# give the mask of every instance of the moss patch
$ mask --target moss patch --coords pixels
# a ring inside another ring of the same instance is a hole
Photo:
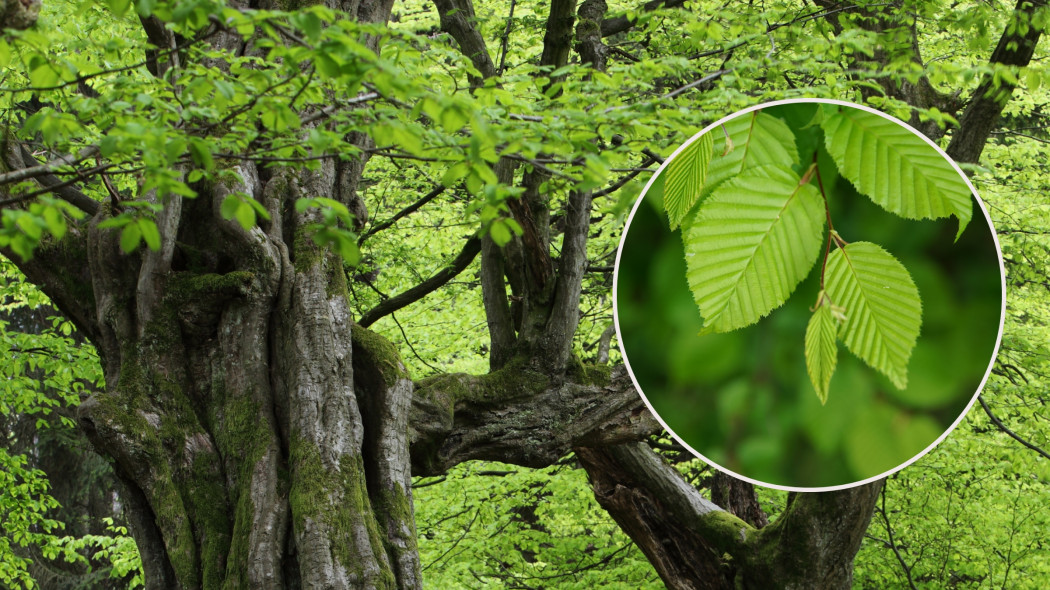
[[[397,349],[390,341],[376,333],[354,323],[351,329],[353,352],[356,361],[359,354],[363,355],[361,366],[368,365],[380,371],[386,387],[393,385],[397,380],[410,378]]]
[[[444,406],[446,398],[449,405],[462,401],[492,403],[531,396],[542,392],[551,386],[550,376],[530,369],[526,360],[522,358],[514,358],[498,371],[480,376],[458,374],[440,375],[421,380],[417,385],[417,393]]]
[[[362,457],[342,456],[337,470],[325,466],[316,446],[307,440],[292,438],[289,459],[293,472],[289,498],[295,529],[302,531],[308,519],[325,524],[334,556],[343,567],[360,582],[364,580],[365,567],[354,553],[354,527],[364,525],[367,530],[372,551],[378,558],[384,554],[384,537],[380,533],[367,493]],[[378,588],[396,588],[396,580],[388,565],[381,561],[379,579],[373,581]]]
[[[227,298],[247,295],[254,278],[254,274],[248,271],[235,271],[223,274],[208,273],[204,274],[198,274],[187,272],[174,273],[167,284],[167,294],[166,299],[172,303],[180,304],[203,299],[207,300],[218,297]]]

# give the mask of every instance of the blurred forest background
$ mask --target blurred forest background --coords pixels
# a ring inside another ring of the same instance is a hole
[[[855,564],[855,588],[1043,588],[1050,577],[1050,349],[1050,72],[1045,34],[1025,67],[989,62],[1004,30],[1016,32],[1015,10],[1028,9],[1024,30],[1045,28],[1050,16],[1043,1],[826,2],[616,1],[604,5],[609,72],[594,76],[577,63],[541,79],[535,77],[549,2],[476,0],[472,6],[477,27],[498,61],[505,109],[544,121],[544,151],[567,161],[565,175],[593,174],[603,190],[593,209],[576,353],[587,362],[601,360],[610,336],[613,259],[627,213],[663,157],[710,122],[747,105],[784,97],[818,96],[863,102],[917,125],[943,147],[969,96],[984,79],[1013,92],[971,176],[996,225],[1006,264],[1008,296],[1003,346],[980,402],[936,449],[887,481]],[[971,345],[968,318],[998,307],[982,277],[950,248],[955,222],[908,222],[902,234],[864,198],[842,203],[843,234],[895,244],[922,291],[926,323],[952,357],[932,359],[921,339],[911,364],[912,394],[904,400],[843,351],[828,405],[822,409],[805,378],[801,339],[804,322],[795,313],[779,314],[775,324],[728,340],[676,337],[672,354],[648,360],[676,406],[690,409],[682,424],[707,441],[746,440],[739,448],[709,449],[714,460],[758,464],[774,481],[798,470],[822,474],[830,463],[849,475],[888,463],[853,417],[893,422],[898,409],[932,411],[933,418],[901,425],[901,446],[945,428],[958,412],[958,392],[970,392],[987,353]],[[134,543],[127,534],[112,472],[72,426],[78,401],[102,384],[97,358],[71,326],[5,261],[0,305],[0,581],[11,587],[124,588],[141,585]],[[472,461],[413,485],[424,582],[432,588],[660,588],[662,583],[644,555],[598,505],[582,470],[571,455],[544,470]],[[28,53],[74,60],[104,54],[110,68],[127,64],[147,42],[127,0],[107,2],[46,1],[36,31],[0,47],[3,118],[14,123],[34,86],[54,83]],[[480,224],[470,195],[457,187],[373,235],[364,228],[360,264],[346,270],[359,314],[445,268]],[[460,371],[481,373],[488,369],[488,341],[476,262],[437,291],[371,326],[397,344],[414,378]],[[652,207],[643,203],[631,232],[645,240],[628,269],[667,299],[637,302],[646,315],[629,318],[653,339],[666,338],[672,326],[694,335],[700,321],[682,280],[680,243]],[[395,3],[390,27],[414,36],[433,61],[402,79],[447,94],[464,119],[497,103],[491,94],[471,94],[469,68],[458,60],[433,4],[412,0]],[[449,167],[426,157],[372,159],[362,189],[372,220],[389,220],[428,192]],[[714,472],[665,436],[650,443],[708,496]],[[407,108],[387,130],[404,145],[435,138]],[[784,509],[788,494],[759,488],[760,505],[772,519]],[[520,135],[521,120],[508,117],[487,128],[507,142]],[[120,74],[132,109],[136,84],[149,76],[140,65]],[[63,135],[80,125],[73,117],[55,116],[41,132]],[[612,145],[614,133],[622,143],[585,163],[574,158],[596,142]],[[708,403],[680,385],[708,379],[717,401]],[[983,229],[977,216],[960,245],[987,257],[976,234]],[[740,380],[736,367],[768,372],[758,385]],[[951,292],[955,280],[974,283],[973,299]],[[894,28],[865,26],[864,16],[889,19]],[[792,448],[810,450],[813,458],[794,466]],[[774,435],[762,440],[743,435],[758,427]],[[27,231],[10,221],[5,236]],[[792,301],[805,308],[813,297],[795,297]],[[75,88],[60,98],[72,108]]]

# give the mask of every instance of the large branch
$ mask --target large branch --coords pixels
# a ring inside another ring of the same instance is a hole
[[[856,28],[876,34],[879,40],[869,56],[855,51],[850,59],[848,70],[855,72],[850,76],[857,81],[873,81],[878,87],[862,85],[858,89],[864,100],[880,94],[905,102],[913,107],[908,123],[934,140],[945,134],[937,121],[921,119],[920,112],[934,107],[953,116],[963,105],[957,94],[948,94],[937,91],[924,73],[916,79],[890,76],[884,73],[893,71],[892,64],[897,63],[905,56],[917,70],[921,71],[926,67],[920,51],[918,30],[914,18],[899,1],[869,5],[862,3],[844,3],[839,0],[814,0],[814,4],[824,9],[821,13],[803,18],[823,17],[832,27],[836,35],[841,35],[846,27]]]
[[[995,76],[987,75],[975,91],[969,103],[959,120],[959,125],[945,151],[957,161],[977,163],[986,141],[997,124],[1004,108],[1011,96],[1015,86],[1002,79],[996,80]],[[991,65],[1026,67],[1031,61],[1037,44],[1043,31],[1032,23],[1036,10],[1047,7],[1047,0],[1018,0],[1012,17],[990,58]]]
[[[477,256],[481,249],[481,238],[474,236],[467,241],[463,249],[450,265],[442,269],[421,283],[404,292],[383,301],[364,314],[358,322],[361,326],[368,327],[379,319],[419,300],[447,283],[468,267]]]
[[[36,176],[36,180],[40,183],[43,188],[53,192],[62,199],[68,202],[93,217],[100,209],[100,204],[83,193],[73,186],[74,182],[63,181],[49,171],[45,171]],[[36,162],[35,158],[30,150],[25,146],[21,144],[20,149],[23,162]],[[42,166],[49,166],[48,163]]]
[[[664,462],[645,445],[637,444],[576,449],[577,456],[586,470],[597,500],[641,549],[668,588],[687,590],[727,590],[732,587],[733,570],[722,566],[722,555],[727,553],[740,560],[745,556],[748,542],[756,533],[754,528],[707,500],[672,467]]]
[[[604,37],[623,32],[633,27],[637,22],[637,18],[630,18],[627,14],[605,19],[601,23],[601,35]],[[636,12],[642,11],[645,12],[656,10],[662,8],[674,8],[683,6],[687,0],[652,0],[642,5]]]
[[[871,518],[883,481],[835,492],[792,494],[782,515],[774,523],[759,530],[702,497],[673,467],[669,466],[642,444],[575,450],[587,472],[597,499],[640,547],[669,588],[717,590],[740,588],[812,589],[845,590],[852,586],[852,562]]]
[[[491,460],[531,467],[549,466],[578,446],[596,447],[640,440],[659,431],[659,426],[643,404],[623,366],[607,367],[581,367],[572,381],[555,382],[547,376],[528,370],[523,363],[512,362],[499,371],[481,376],[459,374],[431,377],[418,383],[414,394],[410,424],[412,471],[415,476],[440,474],[456,464],[469,460]]]
[[[87,233],[82,226],[70,224],[66,235],[60,240],[45,237],[30,260],[24,260],[7,248],[0,248],[0,254],[10,259],[26,276],[33,283],[49,296],[56,307],[68,317],[85,336],[92,340],[99,335],[99,328],[95,311],[95,299],[87,257]],[[12,141],[3,145],[2,170],[17,170],[26,168],[26,153]],[[38,176],[37,180],[46,180],[45,176]],[[35,162],[35,158],[28,154],[28,158]]]
[[[545,66],[551,66],[555,69],[564,66],[567,62],[572,43],[574,22],[575,22],[575,0],[551,0],[550,12],[545,29],[540,65]]]
[[[475,25],[476,18],[471,0],[434,0],[434,4],[440,16],[441,29],[456,40],[463,54],[467,56],[481,75],[480,79],[473,76],[471,82],[474,87],[482,80],[496,75],[496,69],[487,48],[485,41]]]

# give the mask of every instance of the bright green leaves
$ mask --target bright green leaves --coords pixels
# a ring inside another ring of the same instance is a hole
[[[154,206],[137,207],[135,211],[128,211],[102,221],[99,225],[99,229],[114,228],[121,228],[119,244],[122,251],[129,254],[135,251],[144,240],[150,250],[159,250],[161,243],[161,237],[157,226],[154,220],[150,215],[158,211],[160,207]],[[139,213],[137,209],[142,209],[146,214]]]
[[[130,5],[130,0],[107,0],[107,3],[110,8],[117,17],[123,17],[126,13]]]
[[[856,242],[835,250],[828,258],[824,285],[832,303],[842,308],[846,318],[841,330],[841,338],[849,349],[871,367],[886,375],[897,388],[906,388],[908,361],[920,331],[921,319],[921,302],[918,291],[908,272],[901,263],[878,245],[867,242]]]
[[[700,197],[705,181],[712,153],[713,145],[711,134],[707,133],[684,147],[668,164],[666,173],[664,193],[664,203],[671,229],[676,229]]]
[[[822,125],[825,132],[826,146],[843,176],[850,180],[856,188],[886,210],[908,219],[922,219],[941,218],[955,215],[959,221],[958,236],[962,233],[972,216],[971,192],[959,173],[931,146],[900,124],[875,114],[855,108],[840,108],[835,113],[824,117]]]
[[[922,304],[917,287],[905,267],[879,245],[867,242],[847,243],[833,227],[837,200],[855,198],[852,188],[837,179],[842,175],[883,209],[907,219],[958,217],[960,235],[972,216],[972,200],[968,184],[947,159],[931,145],[897,122],[863,110],[836,105],[789,104],[750,112],[725,121],[684,147],[666,164],[652,190],[661,191],[670,229],[681,228],[688,284],[704,322],[701,334],[728,332],[750,326],[783,305],[815,267],[820,269],[819,293],[807,326],[804,339],[807,374],[822,404],[826,403],[837,362],[837,343],[840,339],[849,350],[903,391],[908,383],[908,363],[921,329]]]
[[[837,362],[837,352],[836,337],[838,329],[836,316],[838,312],[834,310],[830,301],[823,291],[818,297],[817,307],[808,324],[805,336],[805,354],[807,370],[815,390],[822,404],[826,403],[831,378],[836,368]]]
[[[68,219],[76,220],[83,219],[85,215],[83,212],[66,202],[49,196],[42,196],[24,209],[3,209],[0,213],[0,247],[8,247],[24,260],[30,259],[35,249],[49,234],[56,240],[62,239],[68,231]]]
[[[799,158],[793,133],[784,121],[761,111],[754,111],[726,121],[721,126],[708,132],[714,135],[713,141],[716,157],[712,160],[707,175],[707,183],[701,195],[706,196],[722,182],[739,174],[749,167],[767,164],[778,164],[790,166],[798,162]]]
[[[821,197],[818,190],[808,183],[803,183],[792,170],[778,166],[764,166],[751,170],[723,184],[700,206],[695,221],[686,228],[684,238],[686,250],[687,279],[705,321],[704,333],[731,331],[754,323],[782,304],[812,267],[820,251],[824,219]]]

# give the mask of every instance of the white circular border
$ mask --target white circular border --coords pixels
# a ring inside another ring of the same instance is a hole
[[[800,98],[773,101],[759,104],[741,110],[722,118],[708,126],[685,142],[673,152],[650,178],[630,212],[618,247],[614,265],[613,306],[616,333],[623,360],[633,384],[650,412],[669,434],[694,455],[709,465],[736,478],[759,486],[791,492],[820,492],[845,490],[885,478],[907,467],[928,453],[945,439],[958,425],[971,409],[985,386],[998,354],[1002,339],[1006,307],[1006,295],[1005,268],[998,236],[986,206],[968,177],[946,153],[930,139],[906,123],[871,107],[834,99]],[[669,162],[691,143],[728,120],[756,110],[792,103],[821,103],[857,108],[882,117],[906,128],[932,147],[949,162],[966,183],[982,212],[993,239],[999,264],[1001,288],[1001,304],[999,330],[988,367],[971,400],[952,425],[922,451],[903,463],[878,475],[853,483],[822,487],[801,487],[772,484],[753,479],[725,468],[701,454],[675,433],[656,411],[642,390],[631,367],[622,337],[618,309],[618,286],[621,255],[633,219],[655,179],[663,172]]]

